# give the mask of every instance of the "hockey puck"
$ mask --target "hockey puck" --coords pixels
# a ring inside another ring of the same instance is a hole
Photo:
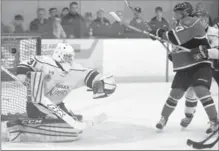
[[[12,48],[11,51],[12,54],[15,54],[17,52],[16,48]]]

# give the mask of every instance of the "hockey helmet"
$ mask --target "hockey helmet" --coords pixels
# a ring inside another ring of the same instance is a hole
[[[60,63],[60,64],[65,71],[69,71],[73,63],[75,56],[75,51],[73,47],[69,44],[65,43],[58,43],[56,48],[55,49],[52,58],[53,56],[53,59],[59,63]]]
[[[189,16],[191,16],[193,12],[193,5],[192,7],[191,3],[187,2],[183,2],[176,4],[174,8],[174,12],[177,11],[181,11],[185,13]]]

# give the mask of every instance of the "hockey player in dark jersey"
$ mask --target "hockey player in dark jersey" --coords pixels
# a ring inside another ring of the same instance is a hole
[[[206,32],[211,48],[209,49],[202,49],[200,55],[201,55],[206,58],[213,60],[214,64],[213,69],[213,77],[219,87],[219,65],[218,67],[219,59],[219,32],[217,28],[208,26],[208,24],[204,19],[203,21],[203,25],[206,26]],[[187,127],[191,122],[194,116],[195,111],[197,106],[198,100],[192,87],[187,91],[186,95],[185,110],[185,118],[182,119],[180,125],[183,127]],[[206,133],[210,133],[217,129],[217,126],[215,126],[215,123],[210,122],[210,128],[207,129]]]
[[[198,52],[200,52],[199,47],[202,46],[208,48],[210,48],[209,42],[205,35],[205,27],[201,23],[199,18],[191,16],[193,9],[191,4],[187,2],[183,2],[178,4],[174,7],[174,11],[176,20],[179,20],[179,24],[176,28],[169,31],[164,31],[160,29],[151,32],[156,35],[176,45],[179,45],[187,49],[191,50],[190,52],[179,49],[171,52],[171,59],[172,57],[174,71],[176,72],[174,79],[172,83],[172,89],[168,98],[162,110],[161,115],[162,116],[160,120],[156,126],[159,129],[163,129],[167,122],[171,114],[174,110],[177,105],[178,101],[182,98],[187,89],[192,86],[196,95],[199,99],[204,107],[210,121],[217,122],[217,111],[213,99],[210,94],[209,89],[211,85],[212,75],[212,71],[211,67],[212,63],[211,61],[207,59],[202,57]]]

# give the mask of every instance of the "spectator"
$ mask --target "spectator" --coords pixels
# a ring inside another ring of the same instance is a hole
[[[124,36],[124,32],[126,28],[125,27],[121,22],[116,21],[112,24],[111,28],[112,36],[115,37],[123,37]],[[118,16],[122,21],[122,23],[124,19],[123,12],[121,11],[117,11],[116,13]]]
[[[207,10],[204,9],[204,7],[203,3],[197,3],[196,8],[195,16],[200,17],[202,17],[202,19],[206,20],[211,27],[213,25],[212,20]]]
[[[93,22],[91,26],[93,30],[93,34],[96,36],[101,37],[105,37],[109,36],[110,32],[110,25],[111,25],[109,21],[105,16],[105,14],[104,10],[100,9],[101,10],[98,10],[96,14],[97,14],[97,17]]]
[[[57,15],[56,15],[53,21],[52,27],[53,29],[53,37],[58,38],[66,38],[66,34],[63,29],[61,23],[61,18]]]
[[[12,24],[14,27],[14,33],[21,33],[25,32],[24,25],[24,20],[23,16],[18,14],[19,15],[15,15],[14,20],[12,23]]]
[[[84,16],[85,26],[85,36],[90,37],[94,36],[93,35],[93,28],[92,30],[91,25],[93,21],[93,17],[91,12],[86,12]]]
[[[58,38],[65,38],[67,37],[65,31],[64,31],[62,26],[61,23],[61,18],[57,15],[55,16],[54,16],[52,20],[50,20],[47,27],[48,27],[47,30],[47,32],[42,35],[42,38],[47,39],[56,38],[60,39]]]
[[[4,27],[4,31],[3,29],[4,33],[14,33],[15,29],[15,27],[11,24],[9,25],[5,25]]]
[[[56,19],[54,18],[58,15],[58,11],[57,8],[50,8],[49,11],[50,17],[47,19],[51,20]]]
[[[101,24],[110,25],[110,23],[108,19],[106,18],[105,17],[105,13],[103,9],[101,9],[97,11],[97,18],[93,21],[97,24]]]
[[[82,16],[78,13],[78,4],[77,2],[73,2],[71,3],[70,4],[70,11],[67,15],[62,18],[62,24],[64,29],[66,33],[68,33],[70,38],[76,37],[77,38],[78,38],[84,35],[83,31],[85,27],[84,20]]]
[[[45,9],[43,8],[39,8],[37,11],[37,18],[32,21],[31,20],[30,27],[30,31],[33,32],[45,32],[45,28],[44,28],[47,23],[48,20],[45,18]]]
[[[163,11],[162,7],[159,7],[159,6],[155,8],[155,12],[156,16],[151,19],[150,23],[149,23],[151,28],[153,29],[151,30],[155,30],[159,28],[160,29],[162,29],[166,31],[169,30],[169,25],[165,18],[163,18]]]
[[[150,31],[151,29],[148,23],[143,20],[142,17],[142,11],[140,7],[136,7],[136,9],[135,7],[133,11],[134,13],[134,18],[131,20],[130,25],[142,30]],[[133,33],[133,38],[140,38],[149,37],[142,34],[140,35],[139,33],[133,32],[132,35]]]
[[[64,7],[62,10],[61,15],[61,19],[69,13],[69,8],[68,7]]]

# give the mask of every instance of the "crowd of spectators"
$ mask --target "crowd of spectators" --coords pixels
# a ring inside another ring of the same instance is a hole
[[[2,32],[7,33],[24,33],[28,32],[33,33],[40,33],[42,36],[42,38],[86,38],[90,37],[109,38],[147,38],[147,36],[140,33],[135,32],[125,27],[119,22],[116,21],[111,23],[106,17],[105,12],[102,8],[96,12],[96,19],[91,12],[86,12],[83,16],[78,12],[79,7],[77,2],[73,2],[69,4],[69,8],[67,7],[63,8],[60,14],[58,13],[58,9],[54,7],[49,9],[49,16],[50,17],[46,18],[46,10],[43,8],[38,8],[37,13],[37,17],[30,22],[29,29],[25,31],[24,24],[24,18],[22,15],[18,14],[14,16],[14,19],[10,25],[5,25],[1,23],[2,28]],[[149,31],[153,29],[161,28],[167,31],[170,27],[168,20],[163,17],[163,8],[159,6],[155,8],[155,16],[151,18],[149,22],[144,21],[143,17],[143,10],[139,7],[133,8],[133,13],[134,17],[129,24],[139,29]],[[201,17],[209,23],[210,26],[215,25],[219,26],[219,18],[212,20],[208,13],[204,8],[202,3],[197,3],[194,15]],[[122,21],[124,18],[124,11],[115,11]]]

